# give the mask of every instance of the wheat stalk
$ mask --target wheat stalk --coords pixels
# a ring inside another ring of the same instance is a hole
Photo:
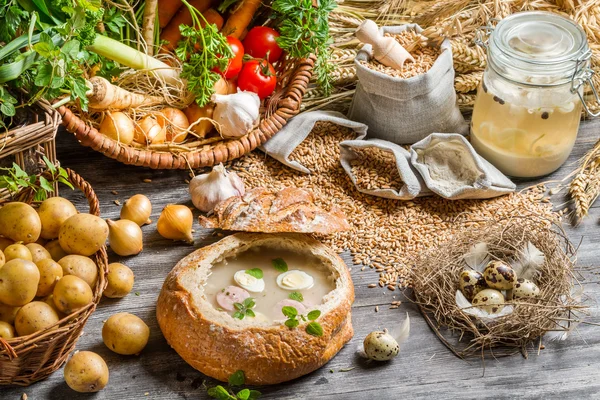
[[[455,79],[455,88],[457,92],[462,93],[468,93],[476,90],[480,83],[482,78],[482,74],[481,70],[476,72],[468,73],[467,74],[457,75]]]
[[[584,218],[588,213],[589,209],[598,197],[600,193],[600,140],[595,145],[582,159],[579,167],[573,179],[570,184],[569,192],[575,207],[575,215],[578,221]]]

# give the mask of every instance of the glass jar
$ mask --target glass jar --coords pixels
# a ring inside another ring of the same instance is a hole
[[[582,108],[583,84],[588,81],[590,52],[585,34],[577,24],[561,16],[545,12],[524,12],[514,14],[500,21],[495,28],[487,27],[490,34],[487,44],[488,64],[478,91],[472,116],[471,131],[471,142],[476,151],[508,176],[529,178],[546,175],[558,169],[567,159],[573,147],[578,131]]]

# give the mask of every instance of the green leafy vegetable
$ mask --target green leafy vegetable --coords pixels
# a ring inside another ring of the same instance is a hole
[[[272,264],[275,269],[280,272],[284,272],[288,271],[288,266],[286,262],[281,258],[277,258],[272,260]]]
[[[298,316],[303,321],[310,321],[305,328],[305,332],[313,336],[323,336],[323,331],[322,326],[318,322],[314,321],[319,318],[321,314],[321,311],[317,310],[310,311],[306,316],[299,314],[296,308],[289,306],[282,307],[282,313],[288,318],[284,323],[288,328],[292,329],[297,327],[300,323]]]
[[[53,192],[55,183],[62,183],[73,189],[73,185],[68,180],[68,174],[63,168],[55,166],[44,155],[43,159],[51,177],[49,180],[42,176],[38,177],[35,175],[29,175],[14,162],[12,168],[0,168],[5,174],[0,175],[0,188],[6,188],[12,196],[16,194],[22,189],[29,188],[34,191],[34,201],[42,201],[49,197],[47,196]]]
[[[253,268],[253,269],[246,270],[245,273],[258,279],[262,279],[263,277],[263,272],[261,269],[257,268]]]
[[[238,370],[228,377],[229,388],[226,388],[221,385],[207,389],[207,394],[211,397],[221,400],[256,400],[262,395],[258,390],[242,389],[235,394],[230,387],[242,386],[245,382],[245,374],[243,370]]]
[[[234,307],[236,311],[234,312],[233,317],[242,320],[245,316],[251,317],[255,317],[255,312],[251,309],[254,308],[256,304],[254,298],[247,298],[241,303],[234,303]]]
[[[221,400],[232,400],[230,399],[236,400],[236,397],[230,394],[227,389],[220,385],[208,389],[207,394],[211,397]]]
[[[335,0],[319,0],[317,8],[313,4],[313,0],[274,0],[271,7],[275,13],[275,17],[279,22],[279,30],[280,36],[277,40],[280,47],[293,57],[306,58],[315,53],[317,58],[314,69],[319,86],[329,95],[332,87],[330,75],[334,65],[329,62],[331,51],[329,46],[332,42],[329,32],[328,14],[336,8],[337,4]]]
[[[321,314],[321,311],[319,310],[314,310],[310,312],[307,315],[308,320],[313,321],[319,318]]]
[[[184,61],[180,77],[186,80],[188,90],[195,96],[197,104],[202,107],[208,103],[215,92],[214,86],[221,76],[214,69],[225,70],[229,60],[234,56],[233,52],[226,39],[218,30],[215,24],[209,24],[198,10],[191,6],[187,1],[183,0],[184,5],[189,9],[193,20],[192,26],[180,25],[180,31],[183,37],[175,51],[178,58]],[[202,28],[201,21],[206,25]]]
[[[245,381],[245,374],[243,370],[238,370],[231,375],[229,376],[228,381],[231,386],[240,386],[244,385]]]
[[[293,292],[288,295],[289,299],[294,300],[299,302],[303,302],[304,300],[303,296],[301,293],[297,292]]]

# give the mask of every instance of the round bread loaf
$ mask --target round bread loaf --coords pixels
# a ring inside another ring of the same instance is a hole
[[[197,250],[181,260],[167,276],[158,299],[157,308],[158,323],[167,341],[187,363],[204,374],[222,381],[227,381],[230,375],[239,370],[244,370],[247,385],[274,384],[294,379],[317,369],[329,361],[353,336],[351,321],[351,306],[354,299],[354,289],[347,266],[333,250],[312,238],[299,234],[259,234],[239,233],[227,237],[216,243]],[[322,304],[312,308],[322,311],[318,321],[323,329],[323,336],[317,337],[305,332],[305,321],[293,330],[284,325],[282,321],[263,321],[255,322],[252,318],[236,319],[225,312],[215,309],[207,299],[203,290],[213,265],[228,257],[241,253],[255,246],[274,248],[302,253],[318,258],[325,269],[333,275],[336,287],[324,297]]]

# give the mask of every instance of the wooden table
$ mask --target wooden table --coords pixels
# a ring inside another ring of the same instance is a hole
[[[414,306],[405,301],[399,309],[389,309],[390,301],[404,299],[401,293],[382,289],[368,289],[366,284],[378,281],[373,270],[353,268],[352,273],[356,289],[356,300],[353,308],[354,338],[334,359],[321,369],[287,384],[260,388],[265,399],[311,399],[466,398],[559,398],[580,399],[600,396],[600,328],[583,324],[567,341],[547,344],[542,352],[531,351],[528,360],[518,355],[496,360],[487,358],[484,370],[479,360],[464,361],[454,356],[438,341]],[[25,388],[0,388],[0,398],[18,400],[24,392],[31,400],[84,398],[107,399],[208,399],[203,383],[206,377],[188,366],[167,344],[156,322],[155,303],[165,276],[177,261],[196,248],[218,240],[195,222],[195,246],[176,244],[159,236],[155,223],[144,227],[144,251],[136,257],[121,259],[111,253],[110,261],[122,261],[131,267],[136,277],[133,292],[122,300],[104,299],[85,327],[76,349],[96,351],[105,359],[110,369],[110,381],[106,389],[95,395],[79,395],[64,384],[62,368],[48,379]],[[118,218],[120,207],[115,202],[123,202],[134,193],[145,193],[153,203],[152,220],[156,220],[164,205],[170,203],[191,204],[185,182],[187,171],[161,171],[125,166],[79,145],[71,135],[61,132],[58,137],[58,154],[63,166],[72,168],[92,184],[100,200],[103,218]],[[150,342],[140,356],[120,356],[107,349],[101,339],[101,324],[111,315],[121,311],[133,312],[147,322],[151,330]],[[376,328],[390,327],[404,319],[407,311],[412,319],[411,336],[396,359],[389,363],[367,363],[355,356],[355,349],[365,335]],[[600,204],[591,210],[589,217],[578,228],[565,223],[572,242],[581,243],[579,250],[579,266],[596,266],[600,263],[599,230]],[[542,180],[561,179],[573,171],[576,161],[598,140],[599,121],[583,123],[576,147],[567,163],[558,172]],[[599,323],[597,301],[600,296],[598,273],[592,270],[585,274],[585,288],[592,304],[590,321]],[[61,194],[76,202],[79,209],[86,209],[82,196],[63,187]],[[563,209],[566,190],[553,197],[553,202]],[[525,187],[535,182],[520,182],[519,187]],[[214,385],[215,381],[207,380],[207,385]]]

